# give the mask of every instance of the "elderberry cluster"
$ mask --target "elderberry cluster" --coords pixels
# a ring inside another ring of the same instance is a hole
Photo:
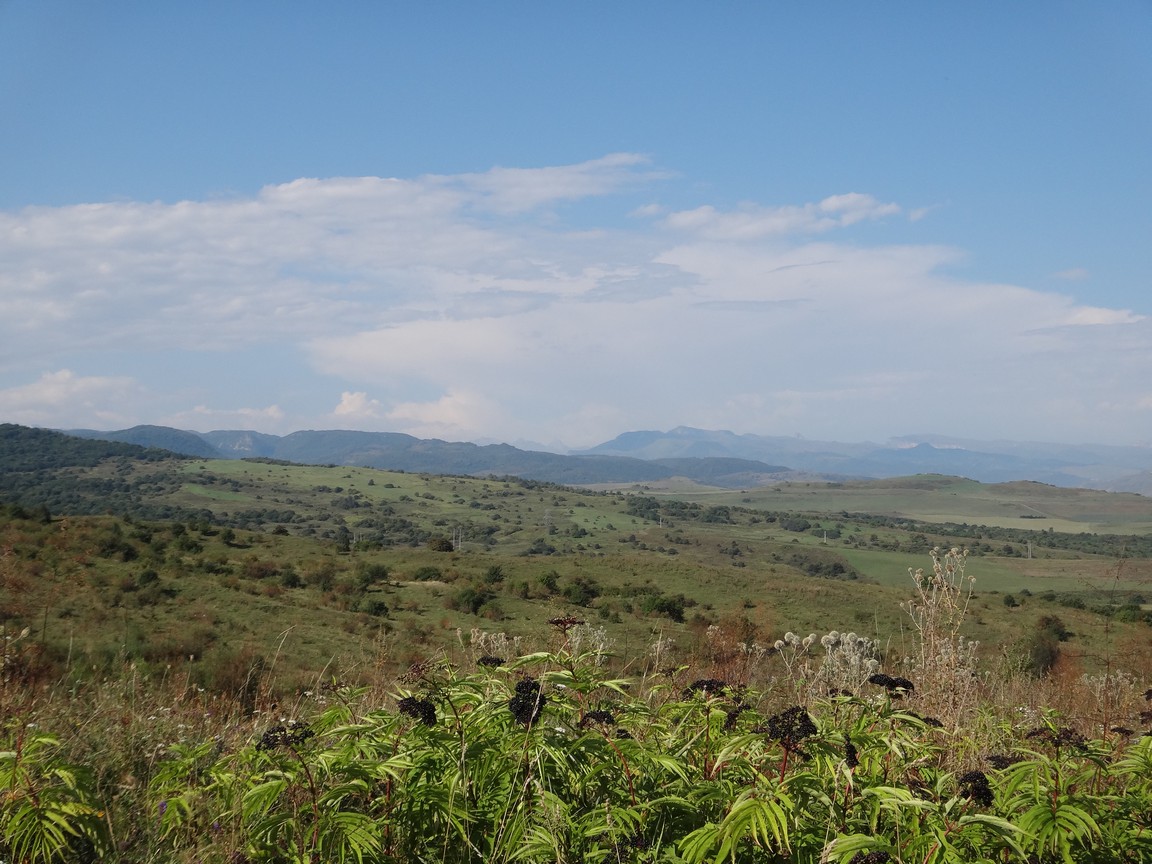
[[[749,710],[749,706],[742,701],[737,701],[733,706],[725,712],[726,720],[725,718],[724,728],[727,732],[735,729],[738,721],[739,715],[744,711]]]
[[[566,634],[569,629],[582,625],[586,622],[573,616],[561,616],[549,619],[547,623],[555,627]]]
[[[796,750],[803,740],[817,733],[818,729],[810,716],[802,706],[795,706],[769,718],[763,726],[756,728],[756,732],[767,734],[769,738],[780,742],[786,750]]]
[[[994,794],[990,786],[987,776],[981,771],[973,770],[960,775],[958,782],[961,794],[983,807],[990,807],[994,802]]]
[[[476,661],[476,665],[484,667],[493,668],[501,666],[506,662],[504,658],[491,655],[485,655],[480,657]]]
[[[997,753],[986,755],[985,760],[992,768],[999,770],[1003,770],[1008,768],[1020,761],[1018,758],[1011,754]]]
[[[1086,741],[1085,737],[1077,731],[1069,727],[1062,727],[1058,729],[1054,729],[1047,727],[1038,727],[1025,734],[1025,738],[1031,740],[1037,740],[1050,745],[1058,750],[1063,747],[1083,748]]]
[[[436,724],[437,718],[435,706],[430,700],[409,696],[398,700],[398,708],[401,714],[412,717],[424,725],[430,727]]]
[[[858,751],[848,735],[846,733],[845,738],[845,760],[847,767],[851,769],[856,768],[859,764]]]
[[[592,724],[615,725],[615,716],[609,710],[594,710],[586,713],[578,723],[579,728],[585,728]]]
[[[532,678],[524,678],[515,685],[515,695],[508,701],[508,707],[516,721],[528,727],[537,720],[543,709],[545,698],[541,695],[539,682]]]
[[[650,844],[646,837],[640,832],[636,832],[623,838],[615,844],[617,857],[621,859],[623,855],[627,854],[628,850],[640,852],[648,849]]]
[[[315,732],[303,724],[296,721],[290,721],[286,724],[274,726],[265,731],[256,745],[256,751],[270,751],[282,746],[294,746],[315,736]]]
[[[693,694],[699,692],[705,693],[710,695],[719,693],[727,687],[727,682],[719,679],[711,678],[706,679],[698,679],[690,684],[684,691],[684,697],[687,698]]]
[[[849,864],[887,864],[891,861],[891,857],[889,853],[884,851],[874,851],[869,853],[859,852],[850,859]]]
[[[897,676],[892,676],[882,673],[877,673],[872,675],[868,678],[868,682],[885,688],[889,693],[895,697],[902,695],[903,692],[911,692],[915,689],[913,683],[905,678]]]

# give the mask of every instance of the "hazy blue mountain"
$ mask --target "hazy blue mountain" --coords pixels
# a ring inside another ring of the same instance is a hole
[[[778,477],[789,469],[745,459],[680,458],[663,461],[601,454],[569,455],[519,449],[506,444],[483,445],[418,438],[400,433],[323,430],[299,431],[283,436],[243,431],[190,432],[155,426],[140,426],[108,433],[85,430],[70,433],[81,437],[138,444],[202,458],[268,458],[304,464],[334,464],[442,474],[516,476],[543,481],[574,485],[616,482],[645,483],[681,475],[705,484],[737,487],[761,483],[769,476]]]
[[[1151,492],[1152,483],[1152,448],[1000,441],[982,442],[929,434],[899,437],[885,444],[833,442],[794,437],[766,436],[678,427],[668,431],[631,431],[581,453],[626,455],[644,459],[661,459],[673,456],[705,453],[710,457],[746,458],[772,464],[785,464],[796,471],[875,478],[930,473],[963,476],[983,482],[1030,480],[1062,486]]]
[[[808,479],[880,478],[925,473],[961,476],[987,483],[1029,480],[1061,486],[1152,493],[1152,448],[999,441],[981,442],[930,434],[900,437],[884,444],[835,442],[780,436],[776,437],[680,427],[667,431],[630,431],[588,450],[567,454],[522,449],[506,444],[478,444],[417,438],[401,433],[330,430],[299,431],[283,436],[240,430],[199,433],[156,426],[139,426],[115,432],[75,431],[74,435],[166,449],[180,454],[211,458],[270,458],[308,464],[339,464],[428,473],[509,475],[573,485],[612,482],[643,483],[681,475],[702,483],[736,488],[759,485],[804,475]]]

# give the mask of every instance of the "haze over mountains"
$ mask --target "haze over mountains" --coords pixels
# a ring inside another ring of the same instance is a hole
[[[560,483],[653,482],[678,476],[706,484],[734,488],[798,479],[829,480],[894,477],[922,473],[957,475],[984,482],[1030,480],[1054,485],[1152,494],[1152,448],[1003,441],[972,441],[931,434],[901,437],[883,444],[834,442],[678,427],[668,431],[630,431],[590,449],[565,454],[522,449],[506,444],[483,445],[419,438],[399,433],[338,430],[302,431],[280,436],[245,430],[220,430],[203,433],[158,426],[138,426],[119,431],[69,430],[68,435],[131,443],[203,458],[269,458],[309,464],[337,464],[445,474],[500,474]]]

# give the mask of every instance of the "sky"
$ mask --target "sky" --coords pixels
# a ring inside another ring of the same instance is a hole
[[[642,2],[216,2],[0,0],[0,421],[53,428],[119,429],[142,423],[207,430],[359,429],[553,449],[590,447],[626,431],[683,426],[842,441],[877,441],[929,432],[967,438],[1152,446],[1152,2]]]

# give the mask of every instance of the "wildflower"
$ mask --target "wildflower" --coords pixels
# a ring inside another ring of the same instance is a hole
[[[398,706],[400,713],[414,718],[424,725],[430,727],[435,725],[437,720],[435,706],[430,700],[410,696],[398,700]]]
[[[980,806],[989,807],[994,803],[994,795],[986,775],[982,771],[974,770],[961,775],[958,779],[961,794],[973,801]]]

